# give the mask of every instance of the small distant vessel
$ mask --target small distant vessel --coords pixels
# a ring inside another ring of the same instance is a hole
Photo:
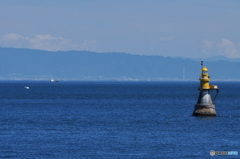
[[[50,82],[60,82],[57,80],[51,79]]]
[[[30,88],[26,86],[27,87],[23,87],[26,89],[30,89]]]

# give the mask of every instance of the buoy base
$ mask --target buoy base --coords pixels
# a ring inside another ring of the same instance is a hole
[[[213,105],[204,105],[196,104],[195,106],[195,110],[193,112],[193,116],[216,116],[216,114],[215,105],[211,104]]]

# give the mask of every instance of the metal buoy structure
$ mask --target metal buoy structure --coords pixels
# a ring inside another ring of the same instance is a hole
[[[218,86],[216,85],[210,85],[209,82],[210,81],[210,77],[208,74],[208,69],[205,67],[203,67],[203,61],[201,61],[201,74],[199,80],[200,80],[199,95],[197,103],[193,112],[193,116],[216,116],[216,112],[215,108],[214,101],[216,98],[219,92]],[[217,92],[212,101],[211,97],[210,92],[212,90],[216,90]]]

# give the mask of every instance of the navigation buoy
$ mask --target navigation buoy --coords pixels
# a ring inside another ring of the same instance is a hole
[[[216,116],[216,112],[215,108],[214,101],[216,98],[218,94],[219,90],[217,85],[211,85],[209,84],[210,78],[208,74],[208,69],[205,67],[203,67],[203,61],[201,61],[201,65],[202,69],[201,70],[201,74],[199,80],[200,80],[199,95],[197,103],[193,112],[193,116]],[[216,90],[217,92],[213,100],[211,99],[210,90]]]

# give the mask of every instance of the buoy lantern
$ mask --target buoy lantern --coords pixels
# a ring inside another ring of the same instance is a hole
[[[216,85],[211,85],[209,84],[210,78],[208,74],[208,70],[206,67],[202,67],[201,72],[201,74],[199,80],[200,80],[199,95],[197,103],[193,112],[193,116],[216,116],[216,112],[215,108],[214,101],[216,98],[219,92],[218,86]],[[210,91],[212,90],[216,90],[217,92],[213,100],[211,98]],[[203,63],[201,60],[201,65],[203,65]]]

